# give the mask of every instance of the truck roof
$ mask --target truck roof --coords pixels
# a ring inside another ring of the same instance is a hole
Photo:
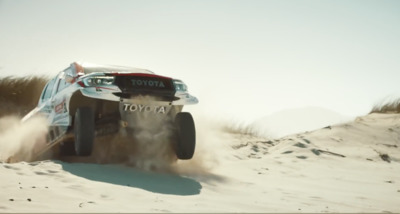
[[[104,65],[88,63],[75,62],[71,64],[71,67],[77,71],[77,73],[81,73],[88,74],[97,72],[102,73],[136,73],[155,74],[151,71],[146,69],[137,68],[133,67],[118,66],[110,65]]]

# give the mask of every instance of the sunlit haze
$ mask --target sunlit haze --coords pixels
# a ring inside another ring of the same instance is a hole
[[[395,97],[400,95],[400,1],[340,0],[311,1],[225,0],[149,0],[145,1],[127,0],[0,0],[0,76],[37,74],[54,75],[75,61],[127,66],[149,69],[155,73],[181,79],[187,84],[191,93],[199,98],[200,103],[186,109],[213,117],[223,117],[239,120],[251,121],[281,110],[311,106],[321,107],[349,116],[358,116],[368,113],[375,103],[389,96]]]

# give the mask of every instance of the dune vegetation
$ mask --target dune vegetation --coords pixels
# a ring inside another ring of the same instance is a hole
[[[0,117],[12,114],[13,115],[23,116],[31,110],[37,105],[40,95],[45,85],[49,78],[42,76],[37,76],[17,77],[7,76],[9,77],[0,78]]]
[[[400,98],[396,98],[398,99],[393,99],[389,101],[385,101],[375,105],[372,109],[370,113],[400,113]]]

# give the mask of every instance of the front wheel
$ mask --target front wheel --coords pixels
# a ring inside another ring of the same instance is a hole
[[[176,115],[175,119],[176,135],[176,147],[175,151],[178,159],[185,160],[191,159],[193,156],[195,151],[196,139],[195,126],[193,118],[191,114],[186,112],[181,112]]]
[[[87,156],[91,155],[92,152],[95,133],[95,127],[94,112],[92,108],[88,107],[81,107],[76,110],[74,122],[75,147],[76,154],[79,156]]]

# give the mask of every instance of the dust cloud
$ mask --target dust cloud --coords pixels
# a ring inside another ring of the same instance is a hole
[[[93,149],[93,153],[90,157],[60,156],[58,145],[53,148],[46,157],[69,162],[87,162],[101,164],[125,164],[139,169],[191,175],[207,174],[213,167],[217,166],[220,159],[224,157],[224,151],[229,150],[229,143],[221,126],[211,120],[204,119],[204,115],[193,115],[196,127],[196,150],[194,156],[191,160],[177,160],[174,150],[174,131],[173,118],[162,119],[155,117],[142,115],[129,121],[131,130],[122,129],[118,134],[96,138]],[[46,136],[48,129],[45,118],[35,117],[22,123],[20,119],[36,106],[43,88],[49,79],[45,77],[28,76],[30,77],[6,77],[0,79],[0,161],[6,162],[29,161],[38,161],[32,155],[46,143]],[[143,97],[143,102],[153,99],[149,97]]]
[[[135,128],[134,130],[121,129],[118,133],[110,136],[100,137],[96,139],[92,156],[91,158],[97,163],[104,163],[108,164],[113,163],[122,163],[139,169],[157,171],[168,171],[172,163],[175,162],[176,158],[172,145],[174,128],[170,121],[161,121],[157,122],[152,119],[140,119],[136,118],[133,123]]]
[[[223,131],[221,124],[216,123],[201,116],[193,115],[196,128],[196,149],[193,158],[189,160],[178,160],[175,154],[174,145],[176,142],[174,140],[175,127],[173,123],[173,118],[158,117],[153,114],[145,115],[141,114],[136,117],[130,117],[129,125],[131,129],[121,128],[117,134],[106,136],[96,138],[94,145],[93,152],[90,157],[60,157],[60,160],[70,162],[85,162],[101,164],[125,164],[142,170],[185,175],[205,175],[218,165],[220,158],[224,158],[224,155],[229,148],[226,135]]]
[[[45,118],[39,117],[35,117],[28,120],[22,123],[20,118],[15,116],[9,116],[0,118],[0,161],[9,163],[23,161],[34,161],[34,154],[40,151],[40,149],[44,147],[46,142],[47,128],[47,123]]]
[[[139,114],[129,118],[129,124],[128,128],[122,128],[117,135],[102,137],[97,139],[94,145],[94,149],[91,161],[98,163],[121,163],[132,166],[136,168],[148,171],[153,171],[183,174],[207,174],[218,162],[215,151],[221,150],[218,142],[220,139],[218,128],[209,121],[204,119],[198,118],[193,114],[196,128],[196,136],[197,138],[195,156],[190,160],[178,160],[175,154],[174,146],[175,144],[174,134],[176,130],[173,122],[175,118],[161,116],[156,114]],[[145,104],[153,98],[146,96],[134,101]],[[73,161],[82,160],[84,158],[74,158]]]
[[[27,76],[29,77],[5,77],[0,79],[0,161],[5,162],[32,161],[34,152],[46,143],[47,125],[45,118],[37,117],[32,118],[24,123],[21,122],[21,118],[36,106],[42,90],[48,79],[44,77]]]

